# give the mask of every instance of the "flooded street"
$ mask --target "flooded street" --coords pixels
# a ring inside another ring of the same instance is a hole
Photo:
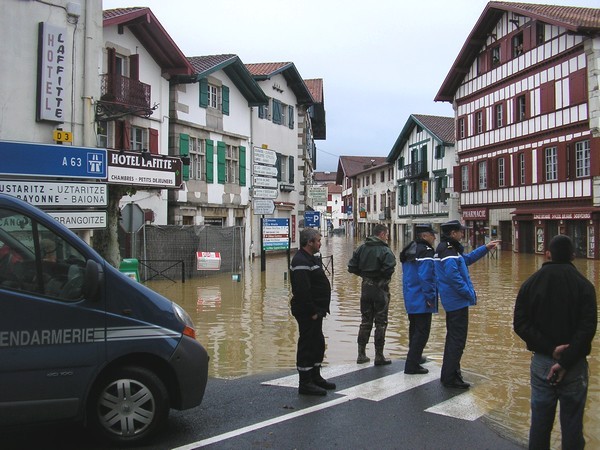
[[[198,340],[206,347],[210,355],[210,377],[234,378],[252,374],[295,368],[297,326],[289,310],[290,287],[287,275],[287,259],[285,255],[272,255],[267,260],[266,272],[260,273],[260,259],[248,263],[238,282],[229,274],[212,275],[191,279],[182,284],[169,281],[151,281],[147,285],[183,306],[195,321]],[[471,391],[495,427],[523,442],[527,439],[529,424],[529,365],[530,353],[512,329],[512,317],[515,298],[520,284],[542,265],[542,256],[498,252],[496,257],[485,257],[469,268],[478,296],[478,304],[470,309],[469,337],[462,361],[464,377],[475,384]],[[360,278],[347,272],[346,265],[357,243],[351,237],[323,237],[322,255],[326,257],[333,255],[332,297],[331,314],[324,322],[327,349],[324,364],[353,364],[356,359],[356,337],[360,320],[359,304],[360,292]],[[408,323],[402,299],[401,267],[399,265],[390,285],[391,300],[385,352],[392,359],[404,359],[407,353],[408,337]],[[600,342],[597,334],[589,360],[591,373],[585,421],[585,432],[588,448],[600,448]],[[430,340],[424,353],[430,359],[441,364],[445,334],[444,312],[440,306],[441,314],[434,316]],[[574,262],[581,272],[598,287],[600,279],[600,262],[579,259]],[[372,359],[374,351],[371,338],[367,353]],[[552,445],[560,447],[556,430]],[[391,246],[397,258],[401,249]]]

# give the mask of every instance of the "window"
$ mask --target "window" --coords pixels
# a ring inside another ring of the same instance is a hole
[[[495,67],[500,64],[501,58],[501,51],[500,44],[496,46],[491,48],[490,52],[491,64],[492,67]]]
[[[544,43],[545,41],[545,24],[543,23],[536,23],[536,45],[540,45]]]
[[[380,174],[380,182],[385,182],[385,171],[382,171]]]
[[[445,146],[442,144],[440,144],[435,146],[435,153],[434,158],[436,159],[440,159],[444,158],[445,154]]]
[[[557,147],[550,147],[545,149],[545,177],[546,181],[553,181],[557,180],[558,176],[557,177],[558,172],[557,167]]]
[[[418,205],[422,203],[422,181],[417,181],[413,182],[410,184],[411,190],[411,204],[416,205]]]
[[[226,148],[227,149],[225,163],[226,164],[225,179],[226,183],[236,183],[238,180],[237,173],[238,175],[238,166],[239,162],[238,151],[238,147],[230,145],[227,145]]]
[[[477,111],[475,114],[476,129],[476,133],[479,134],[483,132],[484,130],[483,111]]]
[[[525,94],[518,96],[516,99],[516,108],[515,112],[516,114],[515,121],[518,122],[523,121],[526,117],[526,95]]]
[[[384,193],[380,194],[380,210],[383,211],[387,205],[386,204],[386,195],[387,194]]]
[[[590,175],[590,143],[589,139],[584,141],[575,143],[576,155],[576,178],[586,177]]]
[[[512,57],[516,57],[522,55],[523,53],[523,34],[522,32],[512,37]]]
[[[271,118],[269,111],[270,111],[269,103],[265,104],[267,105],[260,105],[258,111],[258,118],[270,120]]]
[[[220,90],[217,86],[209,84],[208,87],[208,106],[212,108],[218,109],[221,102],[220,99]]]
[[[101,148],[108,148],[108,121],[98,121],[96,130],[97,142],[97,146]]]
[[[407,206],[408,202],[408,190],[406,185],[404,184],[398,186],[398,202],[399,206]]]
[[[461,191],[466,192],[464,191],[468,191],[469,187],[469,172],[468,167],[467,165],[463,165],[462,167],[461,165]]]
[[[487,189],[487,161],[481,161],[483,162],[479,162],[478,166],[479,172],[479,188],[480,190]]]
[[[133,126],[131,127],[130,150],[136,150],[140,151],[148,148],[147,141],[147,130],[143,128]]]
[[[449,195],[446,191],[448,179],[446,169],[434,172],[434,177],[435,185],[434,183],[435,195],[435,201],[440,202],[446,204]]]
[[[462,117],[458,119],[458,135],[460,139],[464,139],[465,137],[465,119],[466,118]]]
[[[518,156],[518,161],[519,179],[519,183],[524,186],[526,182],[526,178],[525,157],[524,153],[520,153]]]
[[[500,157],[497,161],[498,167],[497,166],[498,172],[498,187],[505,187],[506,183],[505,176],[505,159]]]
[[[498,129],[502,127],[503,125],[503,104],[499,103],[501,104],[496,104],[494,108],[495,116],[495,128]]]
[[[189,136],[189,146],[190,168],[190,179],[201,180],[205,180],[205,175],[206,157],[205,152],[204,141],[198,138],[193,137]]]
[[[374,172],[371,176],[371,180],[372,184],[375,184],[376,182],[376,175]]]

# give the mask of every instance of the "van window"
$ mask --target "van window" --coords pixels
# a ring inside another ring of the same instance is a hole
[[[65,301],[76,301],[82,298],[84,275],[85,259],[83,255],[69,244],[62,238],[29,217],[9,210],[0,210],[0,288],[38,294]]]

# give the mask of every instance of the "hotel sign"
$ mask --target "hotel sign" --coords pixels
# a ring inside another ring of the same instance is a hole
[[[66,96],[68,91],[67,66],[66,58],[70,51],[67,47],[67,29],[42,22],[39,25],[38,36],[39,40],[38,47],[38,88],[37,121],[43,121],[64,122],[64,108],[66,104]]]
[[[140,152],[121,152],[113,150],[108,150],[108,183],[144,186],[158,188],[179,188],[182,183],[181,173],[182,163],[180,158],[148,153],[143,154]]]

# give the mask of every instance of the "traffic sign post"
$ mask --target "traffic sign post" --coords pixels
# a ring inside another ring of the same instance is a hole
[[[274,213],[275,205],[273,200],[267,199],[253,199],[253,211],[254,215],[271,215]]]
[[[137,203],[127,203],[121,210],[121,218],[119,222],[122,228],[129,233],[137,233],[144,224],[144,212]],[[135,256],[135,237],[132,237],[131,242],[131,255]]]

